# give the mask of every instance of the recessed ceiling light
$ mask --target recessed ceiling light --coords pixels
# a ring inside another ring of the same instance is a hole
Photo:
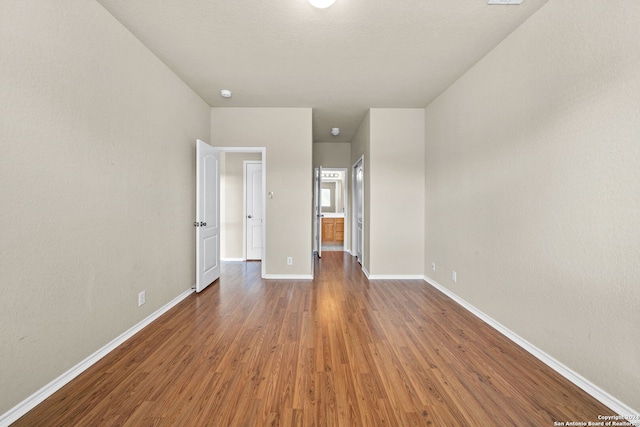
[[[229,90],[221,90],[220,93],[223,98],[231,98],[232,94],[233,93]]]
[[[336,0],[308,0],[310,4],[317,8],[322,9],[327,8],[334,4]]]
[[[489,0],[488,3],[490,5],[517,5],[521,4],[523,0]]]
[[[331,130],[331,134],[334,136],[338,136],[340,133],[340,129],[336,127],[337,128],[332,128]]]

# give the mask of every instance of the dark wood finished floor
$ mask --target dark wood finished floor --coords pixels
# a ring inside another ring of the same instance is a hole
[[[315,281],[260,280],[260,263],[225,263],[220,280],[200,294],[189,297],[16,422],[14,426],[333,426],[553,426],[554,421],[597,421],[597,415],[612,412],[423,281],[368,281],[352,257],[341,252],[327,252],[316,266]]]

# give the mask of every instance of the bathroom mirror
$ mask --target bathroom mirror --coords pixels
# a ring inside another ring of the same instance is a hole
[[[321,209],[322,213],[344,214],[344,187],[345,181],[344,176],[344,172],[340,171],[328,171],[323,173],[321,191]]]

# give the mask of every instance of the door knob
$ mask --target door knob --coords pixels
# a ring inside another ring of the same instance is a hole
[[[250,219],[253,217],[250,215],[249,215],[246,217]]]

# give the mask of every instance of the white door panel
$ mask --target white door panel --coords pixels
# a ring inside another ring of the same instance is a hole
[[[363,159],[361,158],[354,167],[354,194],[355,212],[354,212],[356,227],[356,241],[354,243],[357,260],[362,266],[363,263],[363,254],[364,236],[363,232],[364,214],[364,184],[363,163]]]
[[[322,166],[318,167],[320,168],[315,169],[314,196],[314,200],[315,224],[314,229],[315,233],[314,240],[316,245],[315,248],[319,258],[321,258],[322,254],[322,220],[321,199],[322,177]]]
[[[206,273],[213,269],[218,267],[218,236],[205,237],[203,241],[204,255],[204,272]]]
[[[196,292],[201,291],[220,277],[220,242],[219,235],[220,231],[219,220],[220,213],[219,208],[219,153],[212,147],[201,140],[197,140],[196,153],[196,173],[197,177],[196,200],[196,239]]]
[[[246,260],[261,260],[262,256],[262,235],[263,221],[262,202],[263,198],[262,191],[263,187],[262,182],[262,163],[247,161],[245,164],[245,179],[246,189],[245,200],[246,222],[245,237],[246,235]]]

